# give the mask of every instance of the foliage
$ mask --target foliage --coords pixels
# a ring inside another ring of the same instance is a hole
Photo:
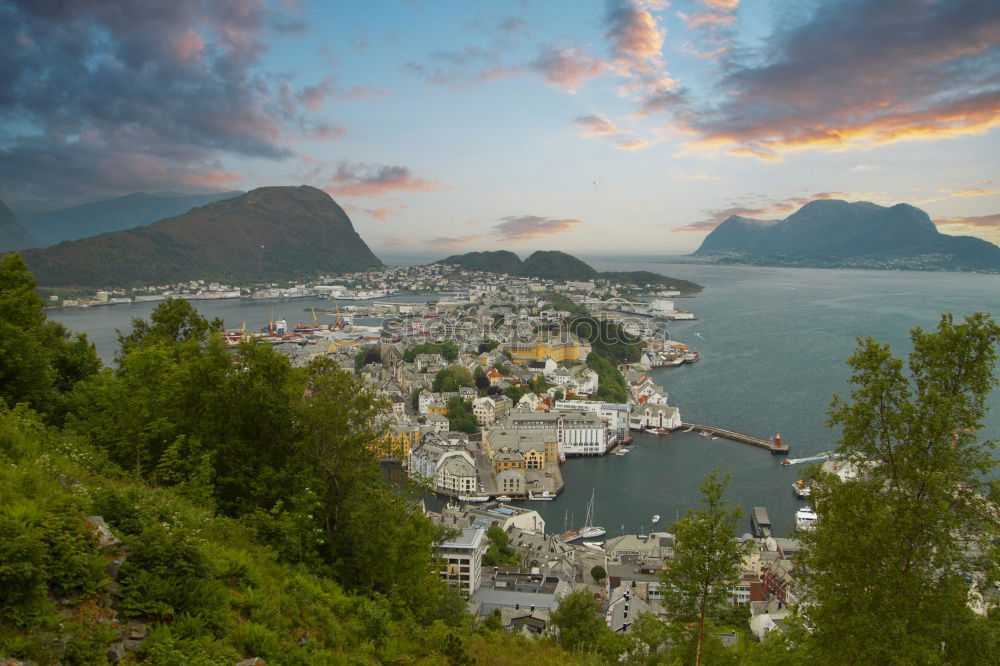
[[[466,386],[472,387],[476,385],[473,375],[465,368],[459,365],[450,365],[436,373],[432,388],[433,392],[452,392],[457,391],[459,387]]]
[[[728,474],[720,480],[717,470],[712,470],[699,486],[702,494],[702,506],[698,509],[688,509],[684,517],[673,524],[671,530],[676,539],[673,556],[661,574],[661,592],[664,598],[664,608],[674,620],[694,621],[694,663],[701,664],[706,616],[710,615],[730,598],[732,587],[739,578],[743,560],[749,551],[749,544],[741,544],[734,536],[737,524],[742,514],[742,508],[726,503],[722,496],[729,481]]]
[[[997,382],[994,373],[1000,328],[988,315],[975,314],[958,323],[945,314],[934,332],[914,328],[906,375],[903,361],[892,356],[889,347],[867,337],[848,360],[852,373],[851,402],[835,399],[830,412],[830,424],[842,426],[837,465],[860,472],[853,478],[840,479],[832,474],[817,472],[813,491],[820,517],[813,532],[806,535],[801,564],[812,602],[804,612],[808,624],[816,628],[803,640],[818,658],[877,663],[965,662],[995,649],[1000,636],[995,622],[976,617],[968,607],[969,582],[977,580],[973,572],[991,570],[978,556],[996,557],[991,548],[998,534],[994,519],[976,493],[995,468],[989,444],[976,436],[985,415],[985,397]]]
[[[488,353],[493,351],[500,345],[499,341],[495,340],[488,340],[478,345],[478,351],[480,354],[484,353]]]
[[[41,298],[33,291],[36,284],[19,253],[0,255],[0,403],[11,407],[22,402],[43,413],[53,422],[60,422],[65,412],[65,397],[76,382],[92,375],[98,371],[100,364],[93,347],[83,335],[72,336],[62,325],[46,319]]]
[[[479,425],[469,403],[456,396],[452,396],[448,402],[448,412],[449,426],[451,430],[471,434],[479,433]]]
[[[603,566],[599,565],[596,565],[591,569],[590,574],[592,578],[595,582],[599,582],[603,580],[607,577],[607,573]]]
[[[621,403],[628,402],[628,393],[624,378],[618,369],[599,353],[592,351],[587,360],[587,366],[598,374],[599,382],[596,398],[603,401]]]
[[[515,566],[518,562],[518,558],[517,554],[513,548],[509,546],[509,538],[505,531],[499,527],[494,525],[487,532],[487,536],[491,542],[489,547],[482,557],[482,565],[485,567],[492,567]]]
[[[438,343],[428,342],[419,344],[404,351],[404,360],[407,362],[413,362],[417,354],[439,354],[447,361],[453,361],[457,359],[459,351],[456,343],[450,340]]]
[[[368,364],[376,364],[381,363],[381,351],[377,348],[369,348],[365,349],[361,349],[354,357],[355,371],[358,372]]]

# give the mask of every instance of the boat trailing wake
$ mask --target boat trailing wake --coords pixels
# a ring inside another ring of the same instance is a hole
[[[792,465],[824,461],[830,459],[831,455],[830,453],[825,453],[814,456],[804,458],[788,459],[782,463]]]

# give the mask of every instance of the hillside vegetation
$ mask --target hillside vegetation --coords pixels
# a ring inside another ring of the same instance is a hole
[[[185,301],[167,301],[123,335],[115,367],[101,369],[87,340],[50,335],[31,278],[16,254],[0,259],[0,323],[18,326],[41,339],[39,353],[0,356],[3,399],[0,403],[0,657],[44,664],[101,664],[125,658],[129,663],[217,665],[257,656],[273,664],[508,663],[523,657],[540,664],[585,663],[551,642],[537,643],[484,628],[476,631],[461,599],[438,579],[432,545],[446,534],[425,517],[404,491],[384,485],[369,444],[381,434],[372,417],[382,405],[353,376],[322,362],[298,370],[268,346],[246,344],[233,355],[221,345],[217,322],[204,321]]]

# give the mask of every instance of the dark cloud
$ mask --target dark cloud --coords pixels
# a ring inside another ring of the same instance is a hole
[[[324,188],[332,194],[354,196],[380,196],[397,191],[431,191],[439,187],[440,181],[415,177],[408,167],[391,165],[376,165],[360,163],[344,163],[339,165],[333,176],[329,179]]]
[[[1000,123],[1000,3],[980,0],[846,0],[822,4],[807,21],[778,32],[768,43],[768,52],[757,55],[753,65],[734,66],[720,81],[727,99],[718,107],[697,109],[675,107],[671,109],[678,122],[701,136],[694,145],[736,147],[743,153],[768,158],[787,150],[810,147],[835,148],[851,145],[874,145],[912,138],[933,139],[981,131]]]
[[[202,174],[208,187],[219,181],[217,155],[226,154],[256,158],[281,159],[291,154],[285,146],[287,135],[308,127],[323,134],[322,126],[308,123],[284,82],[253,71],[267,47],[265,41],[273,17],[262,0],[173,0],[165,2],[82,0],[9,0],[0,6],[0,120],[22,128],[23,134],[3,136],[0,155],[4,193],[40,196],[109,193],[155,186],[182,185]]]
[[[606,36],[611,44],[611,50],[615,57],[629,61],[632,66],[645,69],[649,61],[660,57],[663,45],[663,36],[652,14],[633,0],[608,0],[606,15],[608,26]]]
[[[499,235],[501,242],[518,242],[535,238],[541,236],[561,233],[569,230],[577,225],[582,224],[582,220],[569,218],[563,219],[551,218],[529,215],[501,217],[502,222],[494,226],[493,233]]]

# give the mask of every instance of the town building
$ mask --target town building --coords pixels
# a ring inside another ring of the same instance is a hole
[[[480,586],[482,579],[482,559],[487,547],[487,541],[484,530],[479,528],[464,528],[460,535],[438,545],[436,549],[443,565],[440,571],[441,578],[450,585],[456,587],[461,594],[466,597],[472,596]]]

